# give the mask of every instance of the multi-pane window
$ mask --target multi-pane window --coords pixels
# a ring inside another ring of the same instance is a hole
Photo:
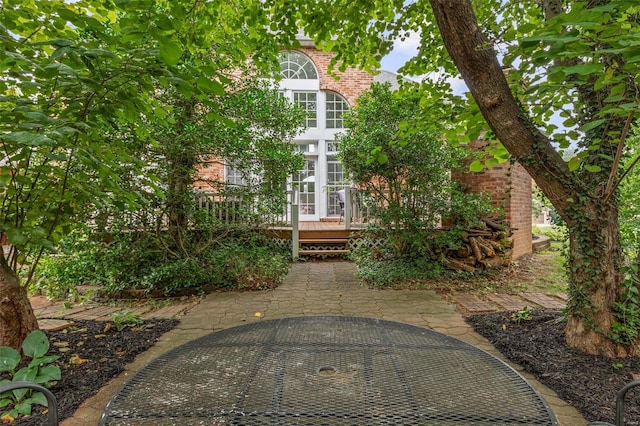
[[[247,183],[240,169],[228,163],[225,167],[225,182],[228,184],[238,186],[246,186]]]
[[[326,95],[326,128],[344,128],[343,121],[343,113],[349,110],[349,105],[346,100],[339,95],[335,93],[328,92]]]
[[[299,210],[300,214],[309,215],[315,214],[316,210],[315,198],[316,192],[316,188],[315,183],[316,179],[315,174],[316,162],[312,159],[307,159],[306,161],[305,168],[300,170],[294,174],[292,182],[293,185],[299,187]]]
[[[313,63],[308,57],[296,51],[290,52],[282,52],[280,55],[281,76],[286,79],[317,79],[318,77],[317,72]]]
[[[327,164],[327,180],[328,188],[333,189],[327,192],[327,212],[329,216],[340,216],[341,212],[341,208],[337,194],[337,190],[342,188],[335,185],[338,185],[344,182],[344,174],[342,165],[339,161],[330,159]]]
[[[316,149],[316,144],[312,143],[307,143],[303,144],[300,144],[296,145],[296,150],[297,152],[306,153],[311,153],[311,154],[315,153]]]
[[[307,113],[305,124],[307,128],[313,128],[317,127],[317,92],[293,92],[293,99],[294,103],[304,109]]]

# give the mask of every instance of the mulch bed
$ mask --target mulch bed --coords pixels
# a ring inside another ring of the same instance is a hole
[[[467,322],[480,334],[489,340],[505,357],[536,377],[539,381],[555,391],[559,397],[575,407],[588,421],[605,421],[613,424],[615,420],[615,404],[617,393],[624,385],[640,377],[640,359],[635,357],[617,359],[588,355],[568,347],[564,340],[564,324],[561,312],[548,311],[532,311],[529,318],[518,321],[514,312],[501,312],[473,315],[466,318]],[[640,391],[632,390],[627,395],[627,402],[625,407],[626,419],[625,425],[640,425]]]
[[[126,328],[119,332],[112,323],[96,321],[84,321],[76,320],[73,326],[60,331],[46,332],[51,345],[48,355],[57,355],[61,357],[54,363],[61,368],[61,379],[49,388],[57,398],[59,420],[72,416],[80,404],[97,393],[100,388],[124,371],[125,365],[133,361],[136,356],[154,345],[160,336],[178,325],[178,320],[157,320],[147,321],[137,328]],[[32,417],[18,418],[12,425],[41,425],[45,423],[43,411],[44,407],[34,405]],[[0,379],[8,377],[0,374]]]

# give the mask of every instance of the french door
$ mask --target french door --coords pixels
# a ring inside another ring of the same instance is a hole
[[[307,158],[305,162],[305,167],[294,174],[292,181],[293,187],[298,189],[299,193],[299,216],[301,221],[319,221],[318,195],[319,191],[316,174],[317,166],[317,159],[313,158]]]

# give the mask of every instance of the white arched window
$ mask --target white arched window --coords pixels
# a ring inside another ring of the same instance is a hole
[[[284,79],[318,79],[318,75],[315,67],[312,61],[305,55],[296,51],[290,52],[281,52],[279,60],[280,60],[281,74]]]
[[[326,92],[326,128],[337,129],[344,128],[343,117],[344,112],[349,111],[349,103],[341,96],[332,92]]]

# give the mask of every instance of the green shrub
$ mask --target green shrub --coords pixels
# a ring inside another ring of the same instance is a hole
[[[459,169],[474,153],[458,144],[447,141],[431,126],[416,125],[413,121],[419,115],[422,99],[417,91],[392,91],[388,84],[374,84],[369,91],[363,92],[359,98],[357,106],[345,116],[348,131],[339,136],[339,150],[338,154],[349,180],[354,182],[369,206],[368,215],[372,222],[378,224],[382,230],[370,228],[370,232],[378,232],[386,237],[396,257],[437,257],[444,246],[459,243],[453,239],[437,241],[447,234],[427,231],[440,226],[443,219],[464,227],[473,227],[482,224],[479,217],[496,215],[490,205],[488,196],[467,193],[451,178],[451,170]]]
[[[10,379],[0,380],[0,385],[21,381],[31,382],[46,386],[53,381],[61,378],[60,368],[51,364],[60,357],[46,355],[49,349],[49,342],[45,334],[39,330],[35,330],[26,337],[22,344],[22,350],[25,357],[31,358],[31,362],[16,371],[21,361],[21,356],[18,351],[10,347],[0,346],[0,374],[8,374]],[[7,408],[4,412],[0,412],[0,419],[15,419],[20,415],[30,415],[34,404],[47,406],[47,400],[44,394],[30,389],[17,389],[0,394],[0,409]]]
[[[65,298],[70,295],[75,296],[75,286],[90,282],[95,282],[97,278],[95,267],[99,260],[99,251],[103,245],[88,238],[88,234],[77,231],[60,242],[57,253],[42,257],[35,274],[35,278],[31,286],[31,291],[42,293],[51,298]]]
[[[281,254],[274,254],[270,253],[270,249],[266,247],[256,247],[249,251],[239,251],[237,256],[229,256],[227,262],[227,272],[235,284],[235,288],[248,290],[269,289],[277,287],[282,281],[289,269],[289,259]]]
[[[73,292],[73,287],[80,284],[89,283],[102,286],[103,291],[108,294],[114,294],[126,289],[140,289],[151,293],[168,295],[185,294],[196,294],[216,288],[247,289],[273,288],[281,282],[288,270],[290,251],[275,248],[268,237],[258,232],[238,226],[217,229],[215,235],[197,231],[185,236],[188,250],[178,250],[167,245],[164,238],[153,233],[121,233],[108,242],[85,239],[84,250],[78,249],[65,255],[59,255],[46,258],[37,273],[37,288],[42,289],[49,294]]]
[[[443,271],[443,267],[439,262],[426,257],[412,257],[408,256],[398,257],[394,256],[394,250],[388,246],[383,246],[374,249],[362,248],[357,250],[352,253],[351,258],[358,267],[358,276],[366,285],[377,288],[392,287],[400,282],[433,278],[439,276]]]
[[[532,229],[533,234],[538,235],[542,235],[550,238],[552,241],[561,242],[563,243],[568,241],[568,231],[565,225],[552,225],[550,226],[543,226],[541,227],[537,226],[533,226]]]
[[[172,294],[185,290],[194,289],[198,291],[210,284],[215,284],[219,275],[216,266],[202,263],[197,258],[189,258],[183,259],[180,258],[176,259],[169,259],[165,262],[158,264],[148,265],[140,276],[134,281],[128,283],[135,288],[142,288],[151,291],[160,291],[166,294]],[[119,283],[114,286],[105,286],[105,291],[115,286],[114,290],[118,290],[122,287]]]

